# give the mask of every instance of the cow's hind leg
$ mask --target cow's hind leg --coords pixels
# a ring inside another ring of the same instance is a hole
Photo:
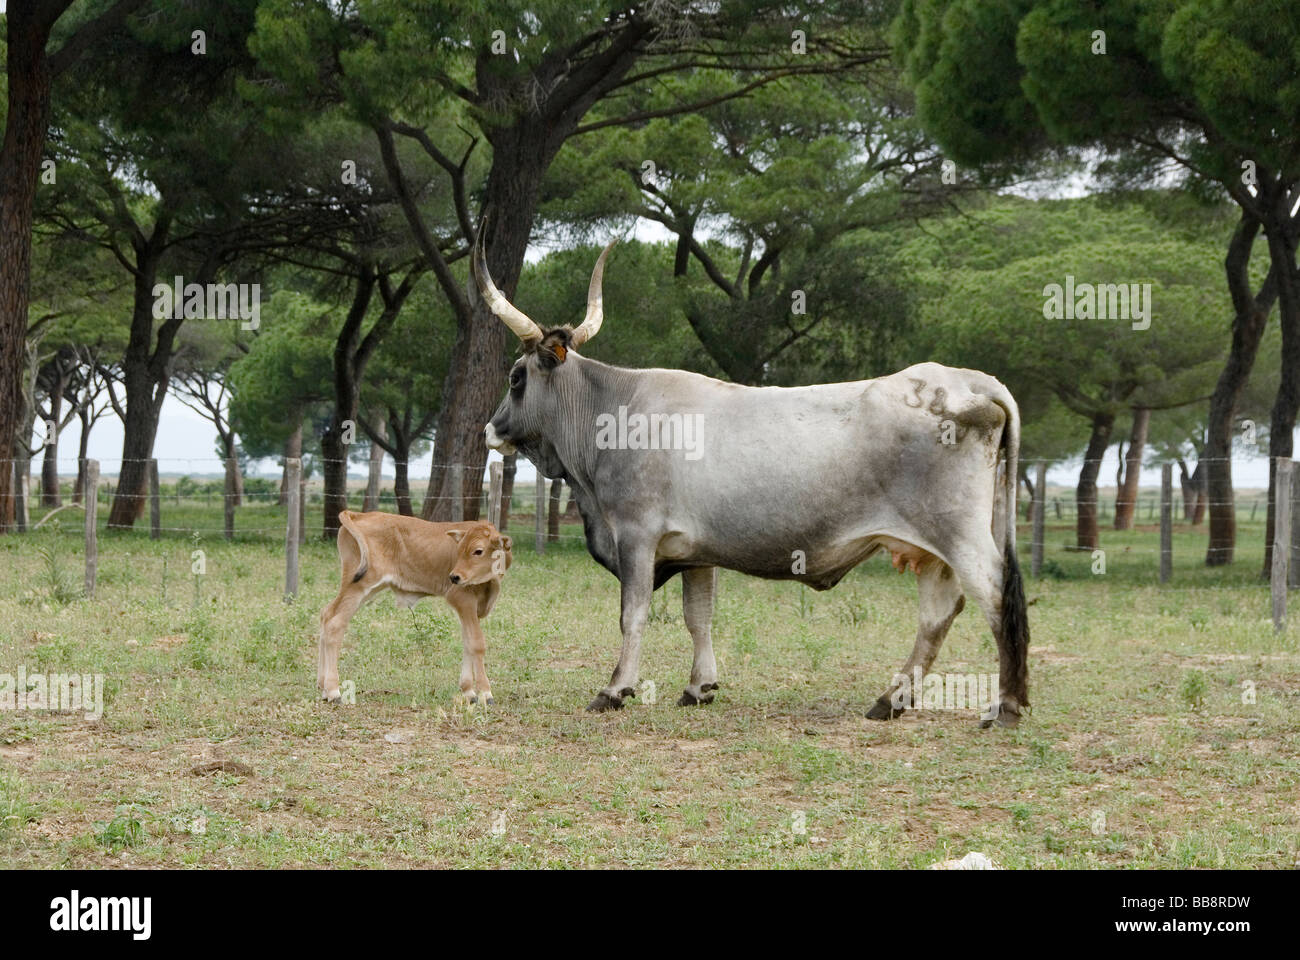
[[[1005,634],[1003,613],[1004,559],[987,530],[981,539],[967,541],[981,544],[978,548],[966,550],[952,560],[964,590],[977,602],[984,614],[997,643],[999,654],[999,701],[985,710],[981,719],[981,727],[990,727],[995,721],[999,727],[1012,728],[1018,725],[1022,709],[1028,705],[1023,651],[1015,648],[1016,639]]]
[[[716,567],[703,567],[685,570],[682,574],[683,608],[684,619],[693,641],[694,653],[690,682],[678,702],[679,706],[711,703],[714,698],[714,691],[718,688],[716,664],[711,641],[711,624],[717,578]]]
[[[918,570],[918,627],[916,641],[912,652],[892,684],[877,700],[867,714],[868,719],[889,720],[902,714],[908,705],[914,705],[920,691],[914,688],[917,666],[922,678],[932,665],[952,623],[964,607],[962,588],[952,568],[935,557],[921,564]]]

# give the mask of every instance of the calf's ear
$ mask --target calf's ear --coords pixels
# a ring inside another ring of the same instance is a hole
[[[506,551],[510,551],[512,547],[512,540],[510,536],[502,534],[501,538],[502,546]]]
[[[462,530],[455,529],[447,531],[447,535],[452,538],[458,543],[460,543],[465,535],[466,531]]]

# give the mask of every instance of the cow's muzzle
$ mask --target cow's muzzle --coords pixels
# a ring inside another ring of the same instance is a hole
[[[514,454],[516,450],[515,446],[507,440],[499,436],[493,424],[490,421],[486,426],[484,431],[485,435],[485,441],[488,448],[499,452],[504,456],[508,456]]]

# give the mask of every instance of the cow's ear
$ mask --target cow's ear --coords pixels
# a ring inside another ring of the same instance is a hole
[[[447,535],[455,540],[459,544],[465,535],[466,531],[457,529],[447,531]]]
[[[503,549],[508,552],[512,550],[512,540],[510,536],[502,534],[501,541]]]
[[[555,343],[548,346],[542,346],[537,352],[539,363],[544,370],[551,370],[563,363],[567,355],[567,349],[563,344]]]

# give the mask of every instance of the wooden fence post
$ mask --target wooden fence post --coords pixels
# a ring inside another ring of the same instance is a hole
[[[287,501],[285,595],[286,601],[296,598],[299,581],[299,553],[301,518],[301,458],[285,458]]]
[[[1160,584],[1168,582],[1172,573],[1172,512],[1173,508],[1172,489],[1172,464],[1167,462],[1162,465],[1160,512],[1160,554],[1159,577]]]
[[[461,522],[463,518],[463,465],[454,462],[451,466],[450,484],[451,508],[451,522]]]
[[[1275,525],[1271,569],[1272,617],[1275,631],[1280,632],[1285,629],[1286,619],[1288,562],[1291,538],[1291,494],[1293,461],[1289,459],[1278,459],[1275,469]]]
[[[237,461],[233,458],[229,458],[226,464],[226,474],[223,483],[224,518],[224,536],[227,541],[233,540],[234,532],[234,512],[235,508],[233,491],[229,487],[231,472],[238,470]]]
[[[1046,478],[1046,463],[1041,461],[1036,465],[1036,478],[1034,491],[1032,559],[1031,573],[1035,578],[1040,575],[1044,554],[1046,500],[1045,496]]]
[[[489,488],[487,518],[489,522],[501,528],[500,518],[503,483],[503,464],[499,461],[489,464]]]
[[[15,494],[15,526],[18,532],[22,533],[28,530],[28,476],[26,468],[20,468],[20,461],[16,458],[13,463],[13,487]]]
[[[550,487],[547,523],[547,542],[558,542],[560,538],[559,530],[560,526],[560,506],[564,481],[558,478],[551,480]],[[1013,516],[1011,523],[1016,522]]]
[[[1292,522],[1291,527],[1288,587],[1293,588],[1300,587],[1300,524],[1295,519],[1300,511],[1300,483],[1296,481],[1293,473],[1291,505],[1291,512]]]
[[[538,471],[535,482],[535,550],[539,555],[544,553],[545,547],[545,521],[546,499],[546,485],[545,478]]]
[[[150,497],[150,538],[157,541],[160,537],[160,487],[158,465],[157,459],[150,458],[148,466]]]
[[[93,599],[95,591],[97,567],[97,504],[98,500],[99,460],[89,459],[86,461],[84,501],[85,511],[85,576],[84,585],[86,597]]]

